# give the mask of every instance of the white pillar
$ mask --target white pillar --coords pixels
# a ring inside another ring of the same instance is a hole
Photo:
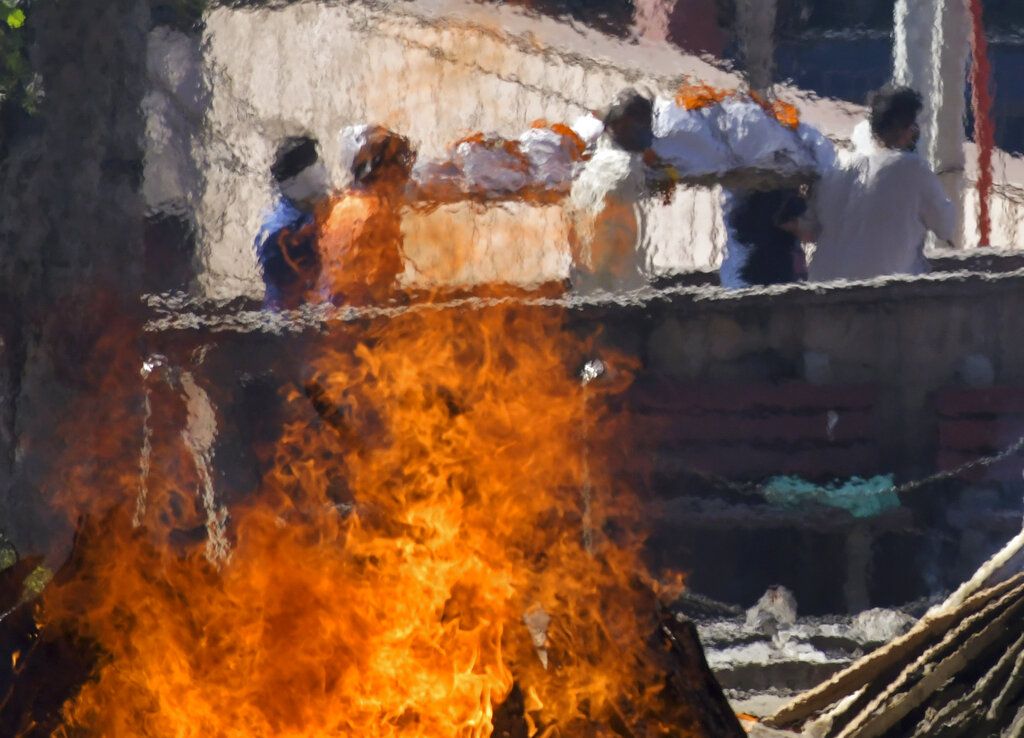
[[[894,83],[912,87],[921,93],[925,104],[921,119],[922,136],[918,149],[939,176],[950,198],[955,204],[960,215],[954,243],[958,248],[963,242],[963,202],[965,155],[964,151],[965,133],[964,129],[967,58],[969,48],[970,20],[965,0],[897,0],[895,10]]]

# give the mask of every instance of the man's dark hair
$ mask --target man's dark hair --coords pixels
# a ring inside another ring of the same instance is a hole
[[[916,120],[923,107],[922,97],[918,92],[908,87],[885,87],[872,94],[869,99],[870,113],[870,124],[873,134],[878,138],[883,138],[891,133],[911,126]]]
[[[653,105],[651,100],[631,88],[620,93],[604,117],[604,126],[611,134],[616,143],[625,150],[639,152],[649,147],[652,141]]]
[[[797,237],[778,226],[801,216],[806,209],[806,202],[797,190],[781,189],[768,191],[752,191],[739,195],[728,217],[728,223],[738,241],[746,246],[748,255],[740,275],[748,285],[785,284],[796,280],[795,259],[801,249]]]
[[[403,177],[409,177],[416,157],[410,142],[407,138],[380,126],[374,126],[367,132],[367,142],[355,156],[351,166],[351,171],[355,181],[363,185],[369,185],[377,182],[383,172],[389,170],[392,176],[396,174]]]
[[[310,166],[317,162],[319,158],[318,149],[316,140],[307,136],[285,138],[278,147],[274,162],[271,168],[271,174],[278,184],[294,177]]]

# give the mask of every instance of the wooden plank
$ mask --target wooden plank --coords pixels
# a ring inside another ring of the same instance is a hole
[[[950,630],[940,642],[923,653],[862,712],[858,715],[838,734],[838,738],[879,738],[925,701],[928,696],[968,665],[970,661],[1004,635],[1010,623],[1019,621],[1024,605],[1024,586],[1018,586],[967,619],[958,627]]]
[[[951,626],[983,608],[991,601],[1020,586],[1024,581],[1024,572],[994,586],[966,597],[961,601],[951,598],[944,605],[931,610],[905,634],[855,662],[816,687],[803,693],[782,707],[764,721],[775,728],[793,725],[824,709],[841,698],[854,692],[921,650],[931,639]]]
[[[944,602],[930,609],[924,617],[938,616],[946,612],[960,608],[972,597],[984,587],[1012,560],[1024,549],[1024,529],[1005,544],[999,551],[994,554],[965,582],[946,598]],[[1017,574],[993,585],[991,589],[997,589],[1017,580],[1023,574]]]
[[[986,706],[992,703],[993,693],[1006,684],[1016,664],[1024,651],[1024,635],[1021,635],[1004,651],[993,666],[963,696],[940,705],[936,705],[937,709],[926,716],[915,729],[913,738],[927,738],[935,735],[939,729],[945,727],[942,732],[943,738],[954,738],[976,728],[976,723],[985,718]]]
[[[1001,738],[1020,738],[1024,733],[1024,704],[1018,709],[1012,722],[1001,734]]]
[[[986,718],[990,721],[995,721],[1017,697],[1024,683],[1024,651],[1017,654],[1011,671],[998,695],[991,703],[986,713]]]

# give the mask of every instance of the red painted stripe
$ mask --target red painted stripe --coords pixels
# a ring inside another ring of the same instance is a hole
[[[975,140],[978,147],[978,163],[979,173],[977,185],[980,206],[978,219],[979,237],[979,245],[988,245],[991,233],[990,210],[990,198],[993,181],[992,164],[992,154],[994,147],[994,122],[991,114],[992,102],[990,83],[991,79],[991,71],[983,18],[982,0],[970,0],[969,5],[972,18],[972,62],[971,69],[972,103],[974,118]]]
[[[936,407],[940,416],[947,417],[1024,415],[1024,386],[998,386],[983,389],[957,388],[940,390],[936,397]]]
[[[725,414],[688,415],[671,412],[663,414],[637,415],[633,416],[633,428],[639,443],[646,447],[665,448],[676,448],[696,442],[741,442],[755,444],[768,444],[780,442],[818,443],[828,445],[870,440],[877,435],[874,415],[866,410],[838,411],[836,421],[829,433],[829,418],[826,412],[804,415],[780,414],[763,417],[753,417]]]

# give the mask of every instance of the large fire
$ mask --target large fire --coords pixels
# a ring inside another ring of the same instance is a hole
[[[314,372],[308,388],[292,387],[272,469],[247,499],[232,506],[227,526],[232,547],[226,558],[211,557],[201,475],[180,430],[187,422],[180,398],[169,390],[152,396],[145,505],[139,505],[139,431],[144,413],[138,386],[123,373],[138,370],[138,359],[112,331],[102,362],[110,368],[98,394],[104,401],[73,420],[110,425],[87,436],[66,436],[100,464],[62,470],[60,502],[82,519],[74,563],[49,586],[35,615],[42,629],[62,631],[93,645],[95,664],[91,677],[63,706],[61,736],[359,736],[481,737],[494,734],[531,736],[688,735],[691,707],[673,702],[667,686],[666,648],[657,637],[658,607],[640,558],[639,505],[606,463],[621,444],[605,402],[628,379],[621,359],[603,356],[611,371],[588,385],[578,371],[593,353],[557,310],[508,302],[477,309],[437,309],[429,305],[370,323],[339,325],[305,349]]]

